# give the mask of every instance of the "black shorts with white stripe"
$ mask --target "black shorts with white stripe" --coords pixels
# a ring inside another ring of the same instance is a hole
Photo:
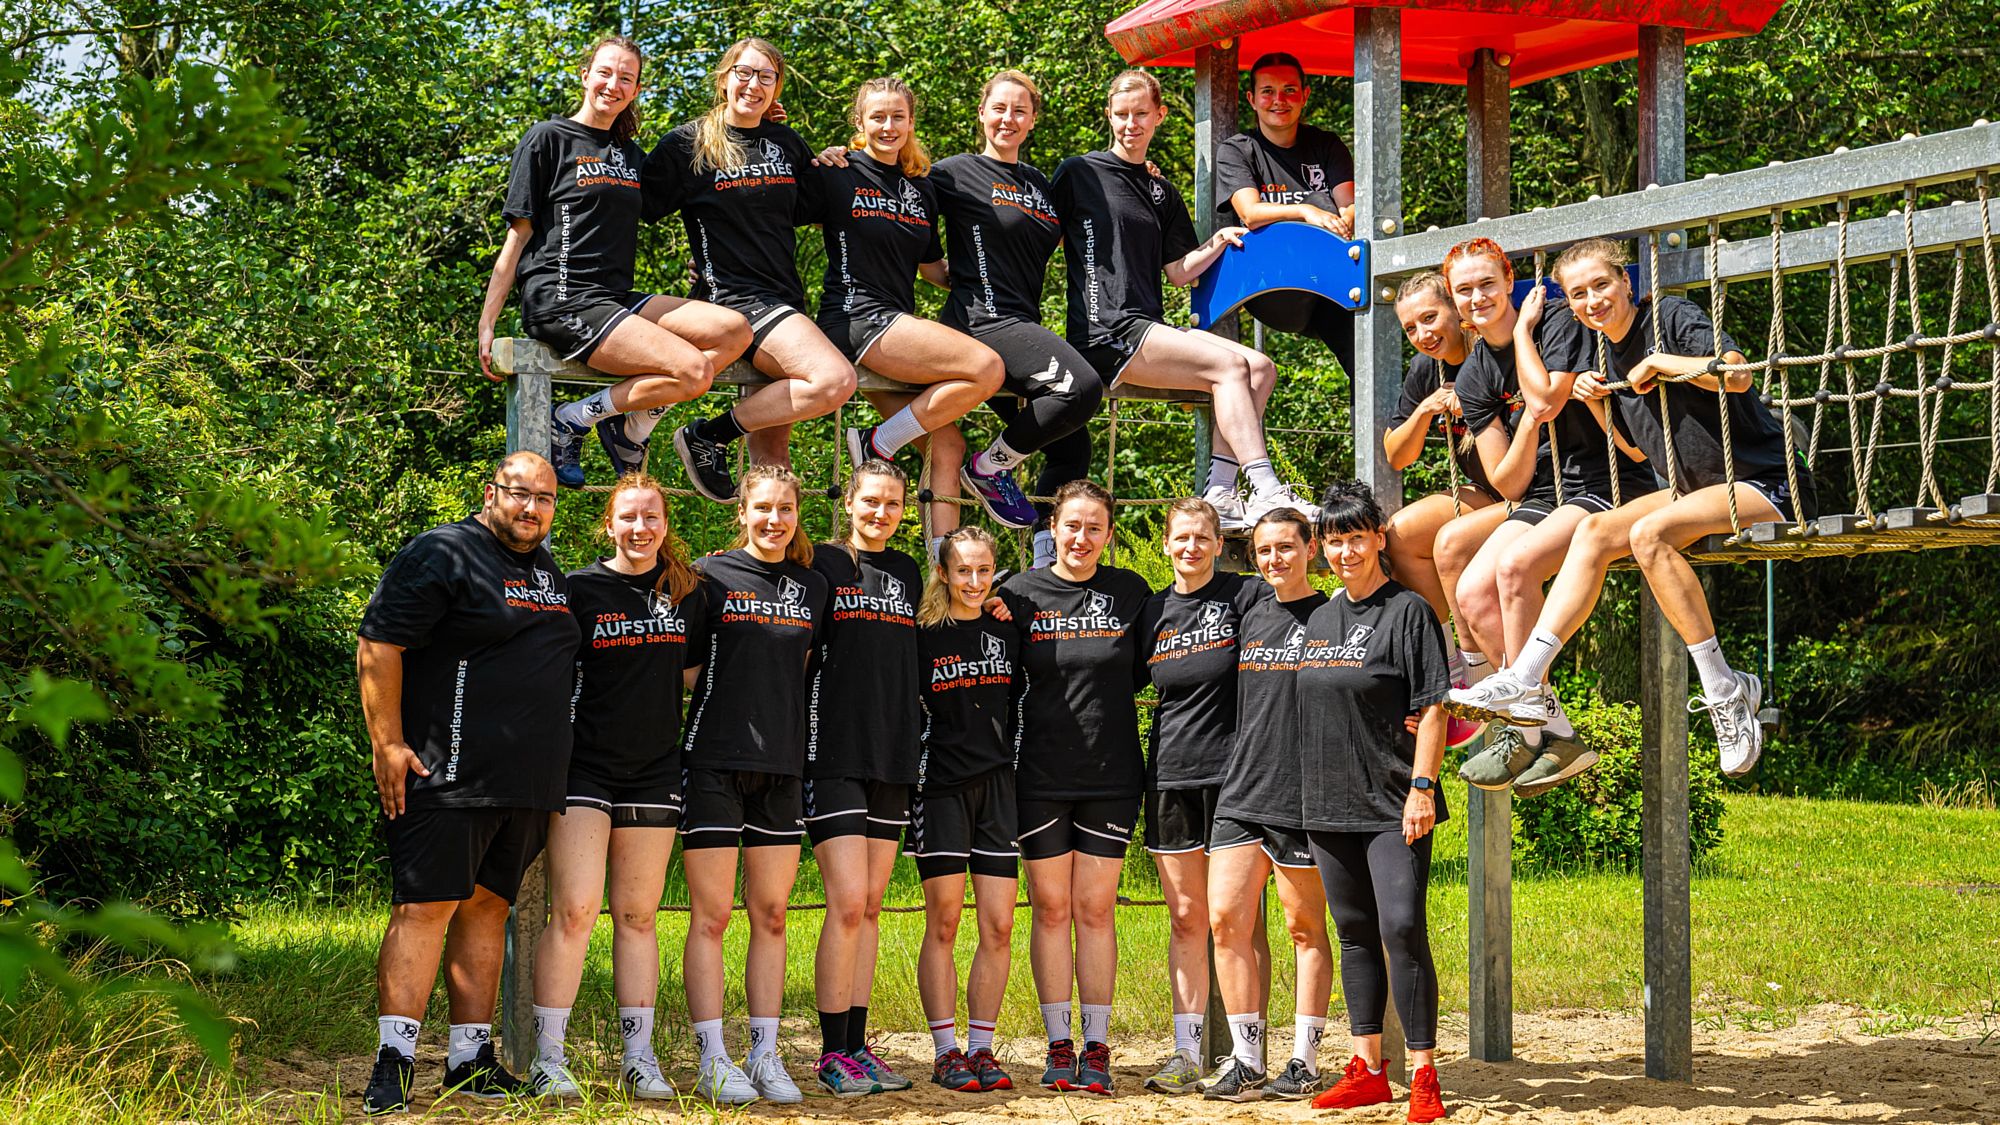
[[[1144,846],[1148,852],[1156,854],[1176,854],[1202,851],[1209,843],[1221,786],[1211,785],[1184,789],[1148,790],[1144,797]]]
[[[563,359],[587,362],[620,321],[639,312],[653,296],[649,293],[632,291],[614,293],[594,291],[575,295],[568,300],[523,307],[523,327],[526,334],[546,344]]]
[[[595,809],[609,815],[614,829],[634,827],[655,828],[676,828],[680,824],[683,802],[677,779],[647,779],[635,781],[610,781],[572,768],[565,807]]]
[[[1224,816],[1215,819],[1208,851],[1211,855],[1227,849],[1249,845],[1258,845],[1275,865],[1282,867],[1308,869],[1315,866],[1305,829],[1256,823],[1243,819]]]
[[[809,779],[804,782],[802,806],[804,825],[814,846],[845,836],[865,836],[870,839],[894,841],[900,839],[910,820],[910,786],[863,779]]]
[[[684,810],[681,817],[681,837],[684,850],[705,848],[797,845],[804,834],[801,818],[801,781],[798,777],[751,771],[692,769],[683,774]]]
[[[910,824],[903,853],[913,857],[921,880],[964,874],[1008,878],[1018,878],[1016,799],[1014,769],[1010,765],[947,791],[912,795]]]
[[[1106,858],[1123,859],[1130,842],[1141,801],[1137,795],[1126,798],[1110,798],[1076,801],[1059,801],[1024,799],[1017,801],[1020,855],[1026,860],[1057,858],[1073,852]]]

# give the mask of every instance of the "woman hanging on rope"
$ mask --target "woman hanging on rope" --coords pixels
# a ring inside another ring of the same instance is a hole
[[[1052,566],[1011,577],[999,592],[1020,635],[1026,686],[1017,799],[1020,847],[1032,902],[1030,958],[1049,1045],[1042,1085],[1054,1089],[1111,1093],[1109,1026],[1116,974],[1115,910],[1119,880],[1145,783],[1134,694],[1140,663],[1135,625],[1150,591],[1139,574],[1099,563],[1112,532],[1113,498],[1097,484],[1079,479],[1063,486],[1055,496],[1054,529],[1059,555]],[[1081,1003],[1083,1052],[1075,1051],[1071,1004],[1072,986]]]
[[[945,536],[918,609],[919,695],[925,716],[919,772],[906,846],[922,880],[927,925],[918,961],[919,993],[935,1045],[933,1082],[950,1091],[969,1092],[1012,1089],[1012,1078],[1000,1067],[992,1048],[1009,972],[1018,875],[1015,761],[1020,751],[1020,716],[1025,680],[1018,667],[1020,639],[1017,628],[985,612],[996,569],[996,543],[984,529],[967,525]],[[966,978],[967,1037],[962,1051],[957,1036],[956,938],[964,910],[968,871],[976,894],[978,941]]]
[[[1312,516],[1314,507],[1278,478],[1267,453],[1262,414],[1276,380],[1276,368],[1262,353],[1205,331],[1178,329],[1165,324],[1160,276],[1177,286],[1189,286],[1231,246],[1241,246],[1242,227],[1226,227],[1200,242],[1177,189],[1147,166],[1147,151],[1164,113],[1158,81],[1142,70],[1127,70],[1111,83],[1105,113],[1112,132],[1110,148],[1066,160],[1054,180],[1068,263],[1068,338],[1109,381],[1206,393],[1212,398],[1215,422],[1214,451],[1204,497],[1217,507],[1226,530],[1244,530],[1266,511],[1289,506]],[[1252,492],[1247,505],[1235,496],[1239,470]]]
[[[912,1083],[892,1071],[867,1044],[866,1022],[877,957],[879,913],[910,807],[910,786],[917,781],[921,716],[918,698],[908,689],[919,677],[915,612],[924,577],[914,559],[889,545],[905,513],[908,485],[906,475],[886,460],[861,461],[846,485],[843,501],[849,529],[843,541],[818,544],[811,566],[828,584],[832,600],[810,686],[803,813],[823,881],[827,906],[817,947],[814,984],[824,1047],[816,1069],[820,1083],[836,1097],[905,1089]]]
[[[798,534],[800,482],[787,468],[761,464],[746,471],[737,502],[738,533],[732,549],[699,559],[709,644],[700,658],[687,734],[681,846],[692,911],[682,968],[698,1055],[697,1097],[719,1104],[741,1104],[758,1099],[795,1104],[803,1099],[776,1052],[786,970],[786,908],[799,867],[802,807],[801,786],[808,738],[807,666],[829,614],[827,580],[812,568],[813,546]],[[742,1069],[733,1062],[723,1039],[724,940],[735,899],[738,845],[742,852],[743,900],[750,933],[743,973],[751,1049]]]
[[[1442,757],[1448,675],[1440,625],[1422,598],[1393,580],[1383,567],[1384,518],[1372,493],[1364,484],[1333,485],[1323,500],[1319,528],[1322,551],[1344,587],[1313,613],[1305,628],[1296,681],[1301,738],[1303,822],[1340,942],[1341,981],[1350,1019],[1353,1055],[1338,1083],[1314,1099],[1315,1108],[1349,1108],[1386,1103],[1393,1097],[1382,1061],[1383,1016],[1393,993],[1413,1070],[1407,1120],[1426,1123],[1446,1116],[1434,1062],[1439,988],[1428,937],[1426,895],[1434,826],[1448,817],[1437,779]]]
[[[1455,491],[1430,494],[1393,514],[1386,531],[1389,557],[1401,581],[1424,597],[1447,628],[1447,651],[1455,686],[1466,685],[1466,668],[1458,645],[1453,642],[1455,583],[1442,582],[1435,552],[1440,530],[1454,520],[1462,520],[1452,541],[1462,554],[1448,565],[1454,573],[1462,573],[1476,548],[1509,515],[1465,426],[1455,384],[1473,343],[1461,321],[1443,274],[1433,271],[1406,278],[1399,290],[1394,308],[1409,340],[1418,353],[1408,368],[1402,391],[1383,440],[1389,466],[1400,473],[1416,462],[1433,426],[1442,428],[1454,471]],[[1480,733],[1479,724],[1453,718],[1448,727],[1447,746],[1461,746]]]
[[[638,227],[643,209],[642,152],[634,142],[643,58],[638,44],[622,36],[599,39],[580,68],[585,98],[576,113],[533,125],[515,151],[503,213],[509,227],[489,280],[478,326],[478,352],[482,370],[491,379],[495,325],[514,284],[521,287],[523,332],[549,345],[561,358],[579,360],[622,381],[554,409],[551,457],[560,485],[575,488],[586,483],[581,461],[583,442],[594,426],[617,477],[643,468],[651,432],[668,406],[706,394],[716,372],[735,360],[750,343],[750,328],[740,314],[711,303],[632,290]]]
[[[1269,1095],[1290,1101],[1311,1096],[1321,1089],[1318,1054],[1326,1023],[1333,969],[1324,893],[1303,826],[1301,800],[1301,738],[1295,683],[1306,623],[1326,599],[1308,581],[1317,541],[1313,526],[1295,511],[1281,508],[1263,516],[1251,533],[1253,560],[1273,596],[1263,598],[1243,613],[1237,657],[1235,746],[1224,775],[1209,846],[1208,899],[1215,952],[1215,972],[1231,1034],[1231,1055],[1201,1087],[1206,1098],[1244,1102]],[[1283,1072],[1267,1081],[1266,1058],[1271,949],[1258,938],[1264,885],[1274,875],[1295,958],[1295,1030],[1292,1055]]]
[[[1511,302],[1512,266],[1492,240],[1474,239],[1451,250],[1444,267],[1460,313],[1481,334],[1456,385],[1467,426],[1478,434],[1490,481],[1505,492],[1518,478],[1519,465],[1486,455],[1503,447],[1505,415],[1524,407],[1547,440],[1526,497],[1474,553],[1457,583],[1457,619],[1479,648],[1464,655],[1470,671],[1476,654],[1492,654],[1504,664],[1519,654],[1540,610],[1543,584],[1555,574],[1581,519],[1652,491],[1651,474],[1619,450],[1614,461],[1606,453],[1607,409],[1573,393],[1576,374],[1593,366],[1589,337],[1564,305],[1546,311],[1541,286],[1531,289],[1518,312]],[[1574,742],[1574,732],[1553,689],[1539,684],[1537,690],[1498,716],[1503,723],[1530,728],[1525,735],[1505,728],[1459,770],[1470,783],[1485,788],[1504,788],[1534,762],[1544,738]],[[1441,553],[1462,554],[1461,528],[1453,528]],[[1521,425],[1506,453],[1519,457],[1523,439]],[[1495,718],[1494,712],[1459,709],[1462,718]]]
[[[662,1074],[652,1043],[660,964],[655,922],[681,810],[682,679],[691,654],[707,647],[699,630],[707,617],[699,583],[668,523],[666,496],[658,481],[642,473],[621,477],[607,498],[601,525],[614,553],[568,576],[572,610],[583,632],[572,705],[575,740],[564,812],[551,818],[547,850],[551,921],[536,949],[534,1013],[536,1057],[527,1079],[540,1096],[578,1097],[582,1093],[566,1061],[565,1037],[591,934],[609,885],[614,992],[624,1047],[619,1086],[633,1099],[672,1099],[677,1092]]]
[[[1215,563],[1221,540],[1219,516],[1205,500],[1184,498],[1168,506],[1164,547],[1174,573],[1173,581],[1146,601],[1136,632],[1146,673],[1158,692],[1144,800],[1145,846],[1154,859],[1169,914],[1168,972],[1171,979],[1174,1047],[1145,1087],[1169,1095],[1193,1092],[1201,1075],[1201,1025],[1207,1002],[1209,920],[1207,855],[1220,783],[1235,743],[1237,644],[1242,617],[1255,603],[1270,598],[1267,585],[1238,573],[1218,573]]]
[[[847,149],[829,151],[826,164],[813,170],[826,201],[823,230],[827,261],[818,325],[848,359],[893,380],[926,386],[916,394],[867,392],[886,420],[874,427],[847,429],[846,438],[853,465],[877,458],[892,461],[899,450],[929,435],[930,488],[939,499],[930,510],[933,537],[958,526],[957,497],[966,444],[954,422],[999,390],[1005,372],[1000,355],[964,332],[915,316],[914,282],[919,270],[935,283],[945,281],[945,261],[937,227],[939,207],[928,154],[915,133],[916,98],[899,78],[875,78],[856,90],[849,114],[855,133]]]
[[[1591,614],[1611,562],[1634,556],[1669,622],[1687,643],[1703,688],[1698,707],[1708,711],[1715,726],[1723,771],[1733,776],[1751,770],[1761,753],[1762,731],[1757,717],[1763,690],[1757,675],[1731,669],[1720,649],[1705,596],[1681,549],[1706,537],[1758,522],[1816,517],[1814,482],[1804,463],[1787,466],[1784,430],[1756,394],[1751,372],[1713,373],[1711,363],[1744,364],[1736,343],[1693,303],[1671,295],[1634,300],[1622,244],[1593,238],[1565,250],[1551,270],[1583,324],[1607,338],[1610,372],[1579,375],[1579,392],[1598,399],[1610,395],[1620,429],[1662,473],[1671,459],[1679,492],[1664,489],[1583,520],[1540,615],[1514,666],[1454,698],[1490,711],[1511,707],[1544,676],[1562,646]],[[1552,784],[1592,764],[1572,756],[1545,754],[1519,780],[1516,786]],[[1631,384],[1612,395],[1603,384],[1619,379]]]
[[[794,422],[828,415],[848,400],[857,382],[853,366],[805,312],[806,296],[795,265],[795,226],[822,220],[823,202],[814,177],[806,174],[812,156],[804,141],[787,126],[768,119],[782,91],[786,65],[778,49],[762,39],[745,38],[725,50],[712,75],[715,103],[703,117],[673,129],[647,157],[644,175],[648,217],[679,211],[687,234],[694,296],[734,309],[749,321],[751,362],[774,380],[721,414],[681,427],[673,438],[693,488],[713,501],[728,502],[736,496],[727,446],[747,433],[753,462],[789,466],[789,433]]]

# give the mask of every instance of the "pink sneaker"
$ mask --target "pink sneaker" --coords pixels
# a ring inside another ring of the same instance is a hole
[[[1447,728],[1447,745],[1451,748],[1459,748],[1473,741],[1483,733],[1486,723],[1464,719],[1454,716],[1449,716]]]

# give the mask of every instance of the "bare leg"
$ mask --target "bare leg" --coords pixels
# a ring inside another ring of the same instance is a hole
[[[638,316],[655,323],[702,351],[718,373],[740,358],[750,345],[752,333],[748,320],[739,313],[722,306],[696,300],[665,295],[655,295],[639,310]]]
[[[623,1007],[656,1007],[659,988],[660,961],[656,925],[676,829],[628,827],[611,831],[609,895],[613,924],[613,977],[616,1004]]]
[[[921,1002],[927,1021],[936,1022],[956,1017],[958,988],[954,952],[965,898],[966,874],[961,873],[924,880],[922,884],[926,910],[926,928],[918,960],[918,982]]]
[[[1076,970],[1078,998],[1081,1004],[1111,1005],[1113,1001],[1117,966],[1116,955],[1115,906],[1122,860],[1074,853],[1071,904],[1075,928]]]
[[[976,874],[972,879],[977,897],[978,942],[967,979],[967,1010],[970,1019],[994,1022],[998,1019],[1011,964],[1011,943],[1017,891],[1017,879]]]
[[[785,913],[799,867],[800,847],[796,844],[749,847],[744,850],[744,893],[746,912],[751,928],[745,967],[746,1008],[750,1016],[779,1017],[782,1011],[786,961]]]
[[[1214,413],[1214,452],[1243,462],[1264,459],[1267,455],[1262,422],[1262,406],[1275,382],[1275,369],[1268,358],[1254,350],[1202,331],[1181,332],[1162,325],[1152,327],[1121,375],[1121,381],[1148,387],[1202,391],[1210,394]]]
[[[1072,867],[1079,856],[1072,852],[1058,857],[1023,861],[1031,905],[1030,961],[1039,1003],[1048,1004],[1068,1001],[1072,995],[1075,976],[1075,955],[1072,945]]]
[[[1693,492],[1639,520],[1633,528],[1631,543],[1633,554],[1666,618],[1687,645],[1697,644],[1715,636],[1715,626],[1698,578],[1680,550],[1709,535],[1730,532],[1727,485],[1716,485]],[[1756,490],[1745,484],[1736,484],[1738,515],[1743,523],[1790,519],[1779,512]]]
[[[998,354],[972,337],[940,323],[903,315],[864,353],[863,362],[874,372],[899,382],[926,385],[907,404],[927,433],[955,420],[979,406],[1000,389],[1006,372]]]
[[[1508,514],[1506,505],[1495,503],[1449,521],[1436,534],[1433,547],[1433,558],[1443,592],[1451,613],[1451,621],[1461,648],[1485,653],[1468,629],[1458,603],[1458,591],[1465,573],[1479,550],[1494,531],[1504,523]]]
[[[887,887],[892,876],[899,848],[898,840],[868,839],[867,844],[867,886],[857,938],[850,999],[851,1005],[864,1006],[870,1003],[879,949],[879,920]]]
[[[1264,1013],[1264,977],[1255,957],[1256,919],[1262,909],[1262,892],[1273,866],[1261,846],[1249,844],[1219,850],[1209,857],[1209,888],[1210,925],[1214,936],[1216,976],[1227,1014]]]
[[[1323,1017],[1327,1014],[1335,966],[1327,924],[1327,911],[1323,886],[1316,869],[1275,867],[1276,884],[1296,959],[1295,1011],[1301,1015]]]
[[[1486,538],[1466,567],[1457,585],[1457,619],[1460,637],[1470,642],[1471,650],[1487,654],[1498,664],[1503,661],[1506,650],[1504,620],[1498,584],[1499,566],[1515,541],[1532,529],[1527,523],[1503,520]]]
[[[1578,506],[1565,504],[1557,508],[1546,519],[1516,539],[1500,559],[1496,574],[1507,662],[1511,665],[1518,658],[1540,615],[1543,603],[1543,584],[1557,573],[1578,525],[1588,513]]]
[[[607,854],[612,833],[610,815],[596,808],[572,807],[562,814],[552,814],[546,850],[550,885],[550,921],[537,947],[534,968],[535,1003],[544,1007],[570,1008],[576,999],[591,933],[603,902]]]
[[[772,330],[754,356],[755,367],[775,380],[741,400],[732,410],[738,425],[751,435],[749,450],[757,463],[789,463],[788,454],[781,456],[791,423],[830,414],[851,396],[857,383],[854,368],[808,317],[793,315]],[[786,427],[786,433],[759,437],[763,432]]]
[[[1209,864],[1207,855],[1199,849],[1182,853],[1153,855],[1170,918],[1170,940],[1168,948],[1168,967],[1171,981],[1173,1013],[1201,1013],[1205,1008],[1209,971],[1208,944],[1210,920],[1207,897]]]
[[[683,978],[691,1023],[719,1019],[723,1016],[723,942],[732,914],[737,869],[738,848],[700,848],[683,850],[684,869],[690,897],[689,933],[683,952]]]
[[[447,931],[460,902],[430,902],[397,904],[391,907],[390,919],[379,950],[377,979],[380,1014],[401,1016],[421,1021],[436,980]]]
[[[1549,587],[1537,627],[1548,631],[1565,643],[1589,617],[1599,598],[1610,564],[1630,554],[1631,528],[1642,518],[1664,507],[1673,497],[1664,490],[1634,500],[1613,510],[1588,516],[1580,523],[1557,577]]]
[[[476,887],[473,896],[460,904],[448,926],[445,953],[445,971],[451,1023],[491,1023],[497,1002],[505,945],[505,926],[510,904],[485,887]]]
[[[1457,517],[1458,513],[1449,494],[1431,494],[1398,511],[1390,520],[1386,530],[1387,547],[1395,579],[1424,598],[1442,623],[1451,621],[1451,607],[1434,552],[1440,530]],[[1473,489],[1461,489],[1459,504],[1466,512],[1474,511],[1492,504],[1491,499]]]
[[[843,1014],[851,1005],[857,948],[867,887],[867,853],[865,836],[853,835],[827,840],[814,848],[824,884],[826,905],[815,960],[815,992],[819,1011]]]

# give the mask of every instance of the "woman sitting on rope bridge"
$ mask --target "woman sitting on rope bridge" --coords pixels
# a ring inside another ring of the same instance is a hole
[[[483,372],[498,381],[491,365],[496,321],[515,282],[521,286],[523,331],[567,359],[579,360],[622,381],[553,410],[551,458],[560,485],[580,488],[585,482],[581,446],[594,426],[617,476],[643,468],[651,432],[669,405],[706,394],[717,371],[735,360],[750,343],[750,328],[742,315],[711,303],[632,290],[635,253],[643,200],[635,107],[643,62],[639,45],[621,36],[600,39],[580,69],[585,97],[575,114],[538,123],[529,130],[514,153],[503,214],[509,227],[489,281],[478,325],[478,353]]]
[[[1479,645],[1477,652],[1498,655],[1505,664],[1518,655],[1541,608],[1542,586],[1559,568],[1578,523],[1589,514],[1611,510],[1615,497],[1627,502],[1653,489],[1651,474],[1620,451],[1614,462],[1606,453],[1607,407],[1574,395],[1575,375],[1592,365],[1589,337],[1566,306],[1545,311],[1542,287],[1532,288],[1517,313],[1510,298],[1512,268],[1501,249],[1489,239],[1474,239],[1453,248],[1444,263],[1461,315],[1481,333],[1457,385],[1468,426],[1480,434],[1482,455],[1502,447],[1500,414],[1525,407],[1547,433],[1547,455],[1541,458],[1527,496],[1476,551],[1457,584],[1459,626]],[[1461,776],[1481,788],[1504,788],[1534,760],[1543,735],[1573,742],[1574,733],[1553,690],[1540,683],[1505,712],[1478,711],[1461,716],[1532,727],[1526,738],[1507,728],[1460,768]],[[1504,489],[1502,469],[1519,470],[1489,461],[1489,479]]]
[[[1420,594],[1447,627],[1447,649],[1455,686],[1464,686],[1467,668],[1449,629],[1455,618],[1455,583],[1443,582],[1435,553],[1441,528],[1455,520],[1461,521],[1452,541],[1463,556],[1452,560],[1453,572],[1462,572],[1479,545],[1509,515],[1468,432],[1455,385],[1461,369],[1468,359],[1473,343],[1453,303],[1450,288],[1442,274],[1431,270],[1403,281],[1394,307],[1409,341],[1419,354],[1410,363],[1397,405],[1383,439],[1387,461],[1399,473],[1417,461],[1433,424],[1443,428],[1448,455],[1455,470],[1455,491],[1430,494],[1394,513],[1386,530],[1388,556],[1399,581]],[[1454,717],[1448,724],[1447,745],[1457,747],[1476,737],[1482,726]]]
[[[1704,593],[1681,548],[1754,522],[1815,518],[1814,480],[1803,463],[1788,467],[1782,426],[1757,396],[1751,372],[1713,373],[1711,363],[1743,364],[1746,360],[1734,341],[1694,304],[1676,296],[1653,296],[1634,302],[1623,246],[1609,239],[1593,239],[1568,248],[1551,271],[1583,323],[1609,339],[1610,378],[1587,371],[1576,379],[1580,392],[1599,399],[1610,394],[1618,425],[1662,472],[1671,463],[1678,491],[1662,490],[1584,519],[1527,641],[1512,667],[1452,696],[1462,706],[1492,713],[1518,706],[1545,674],[1563,645],[1589,616],[1612,561],[1634,556],[1667,619],[1688,645],[1703,687],[1697,707],[1708,711],[1714,724],[1724,773],[1738,776],[1754,766],[1761,752],[1761,682],[1755,674],[1730,669],[1720,649]],[[1544,756],[1518,782],[1523,785],[1581,767]],[[1613,393],[1604,384],[1621,379],[1630,384]]]

